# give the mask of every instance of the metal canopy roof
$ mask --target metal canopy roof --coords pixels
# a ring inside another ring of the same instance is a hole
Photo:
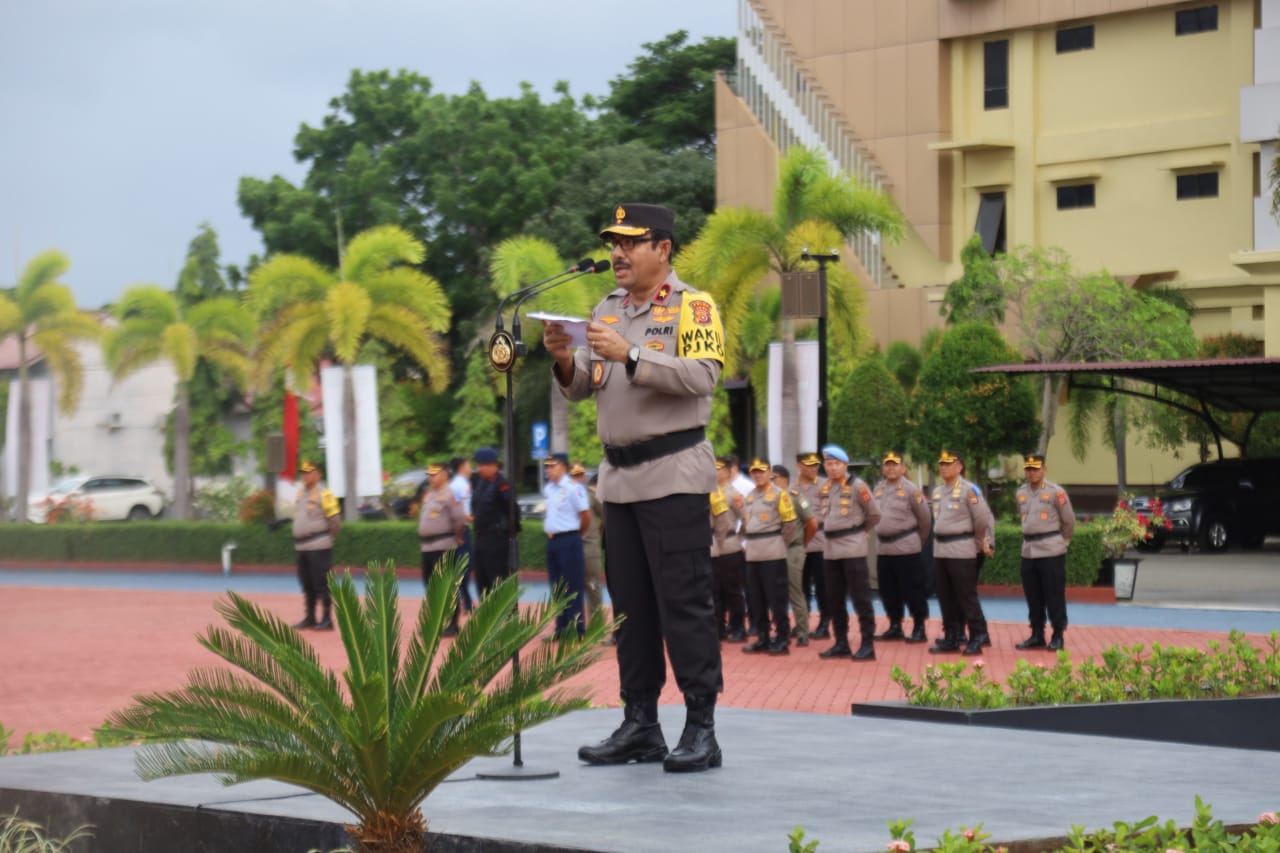
[[[1247,412],[1253,415],[1244,433],[1245,443],[1259,414],[1280,410],[1280,358],[1249,357],[1239,358],[1157,361],[1028,364],[1004,365],[975,368],[972,373],[1009,374],[1068,374],[1068,387],[1108,391],[1146,398],[1178,408],[1203,419],[1214,433],[1218,443],[1220,457],[1222,430],[1209,408],[1223,412]],[[1199,402],[1199,410],[1160,394],[1162,390],[1184,394]],[[1119,379],[1140,382],[1154,386],[1152,392],[1143,392],[1121,385]]]
[[[1076,378],[1082,375],[1093,375],[1140,381],[1187,395],[1224,411],[1257,413],[1280,410],[1280,358],[1251,357],[1241,358],[1157,361],[1031,364],[993,366],[973,369],[975,373],[1029,374],[1040,373],[1071,374],[1071,387],[1080,387],[1113,389],[1107,386],[1081,382]]]

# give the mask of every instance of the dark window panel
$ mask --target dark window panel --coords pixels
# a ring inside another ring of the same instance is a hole
[[[1219,196],[1219,175],[1217,171],[1177,175],[1177,199],[1213,198]]]
[[[1090,50],[1094,48],[1094,25],[1088,25],[1056,30],[1056,53],[1064,53],[1085,50]]]
[[[1178,10],[1175,14],[1175,34],[1180,36],[1218,30],[1218,9],[1216,5],[1200,7]]]
[[[1095,207],[1095,183],[1061,186],[1057,187],[1057,206],[1060,210]]]
[[[984,250],[990,255],[1006,252],[1005,231],[1005,192],[982,193],[975,229],[980,236]]]
[[[1006,108],[1008,104],[1008,40],[998,40],[984,43],[984,109]]]

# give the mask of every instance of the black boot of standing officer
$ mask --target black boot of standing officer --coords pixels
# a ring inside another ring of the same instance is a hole
[[[715,697],[695,696],[687,695],[685,699],[686,705],[686,723],[677,746],[663,761],[663,770],[669,772],[696,772],[722,766],[722,754],[714,734],[714,717]]]
[[[662,761],[668,754],[668,749],[659,724],[657,708],[658,692],[646,692],[622,691],[624,706],[624,723],[606,739],[593,746],[583,746],[578,750],[579,760],[595,765],[611,765],[624,764],[634,761],[640,763]]]

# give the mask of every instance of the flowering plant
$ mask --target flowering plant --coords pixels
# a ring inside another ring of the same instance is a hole
[[[1112,558],[1122,557],[1131,545],[1150,540],[1154,534],[1154,529],[1172,529],[1172,522],[1165,516],[1163,505],[1158,497],[1153,498],[1148,513],[1139,512],[1133,508],[1132,495],[1126,493],[1119,498],[1111,515],[1101,522],[1102,542],[1107,555]]]

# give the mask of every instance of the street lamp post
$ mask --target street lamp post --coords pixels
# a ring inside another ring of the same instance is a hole
[[[817,426],[818,448],[827,445],[829,407],[828,403],[827,388],[827,282],[826,266],[829,262],[837,261],[839,256],[834,248],[827,254],[811,254],[806,247],[802,255],[803,260],[816,260],[819,266],[818,275],[818,302],[820,311],[818,315],[819,377],[819,393]]]

